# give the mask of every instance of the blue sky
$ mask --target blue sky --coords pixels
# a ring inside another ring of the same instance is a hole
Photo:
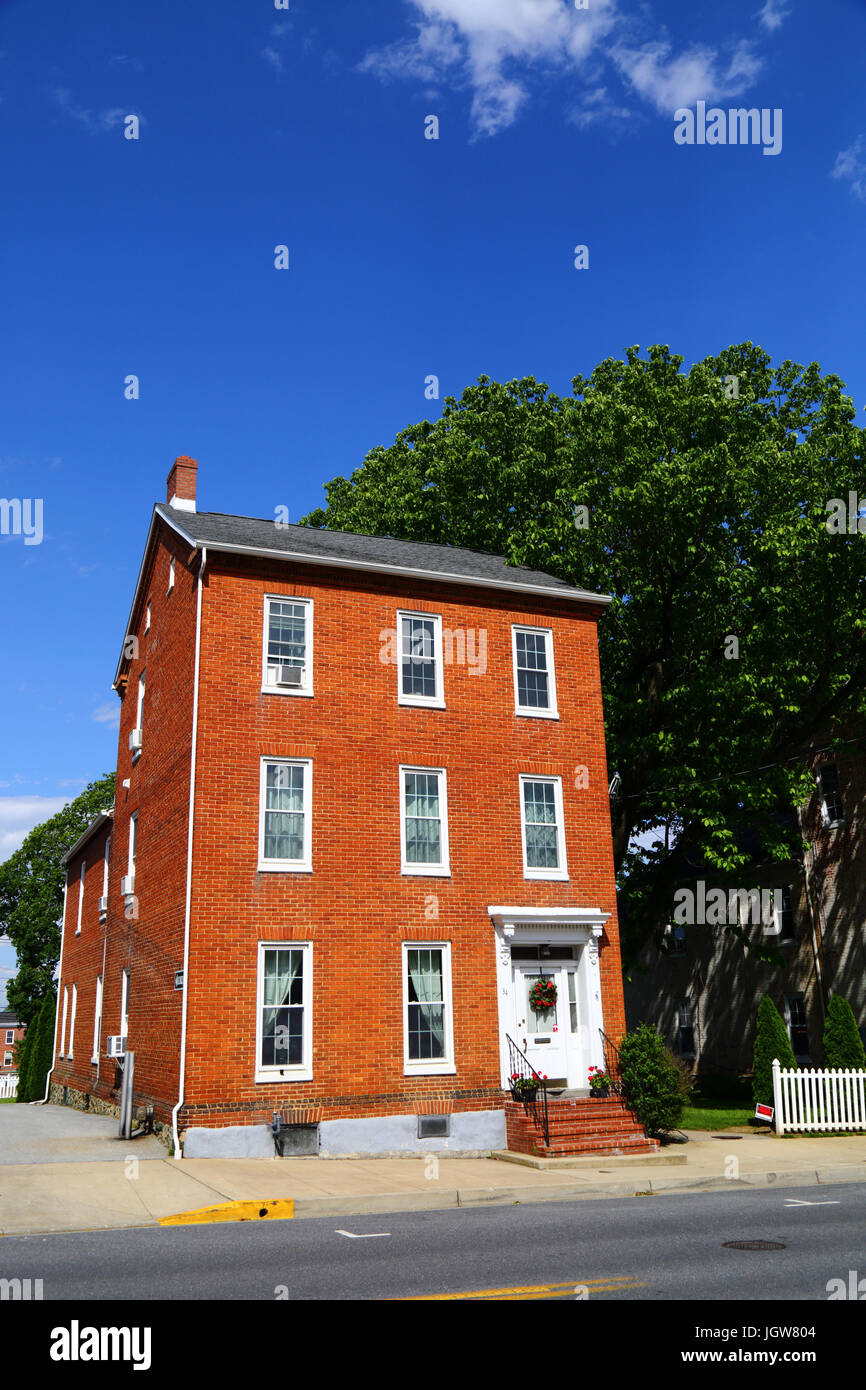
[[[367,450],[442,405],[425,397],[425,378],[438,375],[442,398],[486,374],[502,380],[530,374],[567,393],[572,377],[633,344],[667,343],[689,361],[750,338],[778,360],[816,361],[845,380],[860,411],[865,403],[863,252],[866,241],[866,5],[860,0],[753,0],[721,6],[556,0],[290,0],[287,10],[268,0],[155,0],[134,8],[92,0],[72,7],[0,0],[4,332],[0,341],[0,497],[43,500],[43,542],[0,534],[0,860],[30,828],[115,764],[117,701],[110,687],[151,510],[176,454],[198,458],[200,508],[268,517],[283,504],[294,521],[323,500],[323,483],[358,466]],[[783,111],[782,149],[675,144],[674,110],[699,103]],[[589,246],[589,269],[574,269],[575,245]],[[289,246],[289,270],[275,269],[274,247]],[[439,140],[424,139],[428,115],[439,118]],[[140,379],[138,400],[123,395],[130,374]],[[139,139],[125,138],[130,114],[140,118]]]

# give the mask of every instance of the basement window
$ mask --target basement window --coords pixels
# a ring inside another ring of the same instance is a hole
[[[451,1128],[450,1123],[451,1115],[418,1115],[418,1139],[433,1138],[441,1138],[450,1137]]]

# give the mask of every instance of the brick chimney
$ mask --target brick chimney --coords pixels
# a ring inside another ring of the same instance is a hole
[[[187,456],[177,456],[167,479],[167,504],[177,509],[196,512],[196,495],[197,461]]]

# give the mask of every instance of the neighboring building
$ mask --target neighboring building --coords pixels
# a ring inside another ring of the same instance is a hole
[[[17,1065],[15,1059],[15,1049],[17,1044],[21,1042],[26,1032],[25,1026],[20,1023],[17,1013],[7,1010],[1,1010],[0,1016],[0,1075],[12,1072],[17,1072]]]
[[[196,462],[179,457],[169,475],[168,504],[155,507],[114,684],[121,701],[116,803],[69,852],[52,1098],[101,1107],[117,1105],[119,1068],[106,1047],[135,1052],[135,1105],[152,1105],[157,1127],[175,1124],[186,1153],[273,1153],[269,1123],[278,1111],[322,1154],[504,1148],[510,1035],[540,1072],[572,1091],[586,1090],[588,1067],[604,1063],[600,1030],[619,1040],[624,1023],[596,625],[607,599],[483,553],[196,511]],[[542,976],[557,983],[557,1004],[544,1014],[526,1007],[531,987]],[[423,1135],[430,1115],[437,1115],[438,1140]]]
[[[866,851],[863,810],[866,805],[866,761],[859,740],[851,740],[839,754],[818,753],[812,761],[817,791],[798,816],[801,837],[811,845],[802,865],[793,861],[763,866],[742,878],[744,886],[778,890],[770,909],[757,924],[749,914],[749,938],[776,946],[784,959],[782,966],[758,962],[723,926],[670,924],[662,941],[647,945],[624,988],[629,1027],[642,1020],[655,1023],[674,1050],[702,1074],[742,1074],[751,1071],[757,1006],[768,993],[784,1018],[799,1065],[820,1066],[824,1060],[822,1043],[826,1006],[833,993],[843,996],[850,1004],[866,1042]]]

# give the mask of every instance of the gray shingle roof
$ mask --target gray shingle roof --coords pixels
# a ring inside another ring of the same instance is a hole
[[[216,549],[270,553],[364,569],[410,571],[429,578],[461,579],[471,583],[537,591],[604,605],[610,598],[574,587],[547,573],[508,564],[503,557],[480,551],[432,543],[414,542],[286,524],[277,525],[275,521],[215,513],[189,512],[158,503],[155,511],[197,544]]]

